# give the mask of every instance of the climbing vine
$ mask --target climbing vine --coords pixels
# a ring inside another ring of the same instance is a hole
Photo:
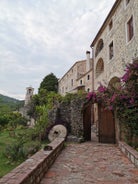
[[[129,131],[132,140],[134,136],[138,136],[138,63],[135,62],[127,65],[125,70],[125,74],[120,78],[121,85],[117,88],[111,87],[107,87],[102,84],[100,84],[97,91],[90,92],[87,96],[88,100],[92,100],[94,104],[95,103],[101,103],[105,106],[104,107],[110,110],[116,111],[116,113],[121,125],[122,123]]]

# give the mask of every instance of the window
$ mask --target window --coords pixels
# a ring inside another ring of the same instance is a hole
[[[113,21],[111,20],[109,24],[109,30],[111,30],[113,26]]]
[[[90,92],[90,88],[89,89],[88,87],[87,92]]]
[[[87,78],[88,81],[90,79],[90,75],[88,75]]]
[[[97,56],[100,51],[101,51],[104,46],[103,40],[101,39],[100,39],[97,45],[95,53],[95,58]]]
[[[100,58],[97,63],[96,68],[96,77],[98,77],[103,71],[104,73],[104,63],[102,58]]]
[[[64,93],[64,85],[62,88],[62,93]]]
[[[80,85],[82,85],[82,80],[80,80]]]
[[[132,38],[134,34],[133,20],[133,17],[131,17],[127,23],[127,39],[129,42]]]
[[[73,86],[73,79],[71,79],[71,86]]]
[[[29,88],[28,93],[31,94],[31,89],[30,90]]]
[[[130,1],[131,0],[126,0],[126,5],[128,5]]]
[[[113,40],[109,46],[109,59],[112,59],[114,55],[113,48]]]

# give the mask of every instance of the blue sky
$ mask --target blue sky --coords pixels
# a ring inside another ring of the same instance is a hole
[[[106,17],[115,1],[116,0],[0,0],[0,94],[6,95],[12,97],[19,99],[25,99],[26,87],[31,86],[35,88],[35,94],[41,82],[45,76],[52,72],[59,78],[63,76],[64,74],[76,61],[85,59],[86,49],[91,51],[90,46],[91,43]]]

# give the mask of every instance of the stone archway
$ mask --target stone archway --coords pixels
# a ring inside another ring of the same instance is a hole
[[[119,89],[119,88],[121,85],[120,78],[119,78],[115,76],[115,77],[112,78],[109,82],[108,87],[114,88],[115,89]]]
[[[105,109],[103,105],[101,104],[99,105],[98,106],[98,120],[99,124],[98,128],[99,136],[99,142],[106,143],[116,143],[116,141],[118,137],[118,130],[115,120],[115,115],[113,111]],[[117,77],[113,77],[110,81],[108,85],[108,88],[117,89],[121,86],[120,79]]]
[[[97,63],[96,66],[96,77],[98,77],[103,71],[104,73],[104,63],[102,58],[100,58]]]
[[[85,141],[90,141],[91,139],[91,127],[93,123],[93,112],[92,114],[93,110],[93,104],[91,102],[87,102],[89,103],[84,104],[83,109],[83,137]]]

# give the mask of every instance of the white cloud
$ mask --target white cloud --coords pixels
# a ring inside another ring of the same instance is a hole
[[[84,0],[45,0],[37,1],[39,0],[1,0],[0,3],[0,71],[1,74],[0,79],[0,93],[9,95],[18,98],[24,98],[25,94],[25,88],[30,85],[31,85],[37,90],[42,79],[52,71],[57,77],[60,77],[78,60],[84,59],[86,50],[90,50],[90,45],[95,36],[98,31],[111,7],[115,1],[109,0]]]

